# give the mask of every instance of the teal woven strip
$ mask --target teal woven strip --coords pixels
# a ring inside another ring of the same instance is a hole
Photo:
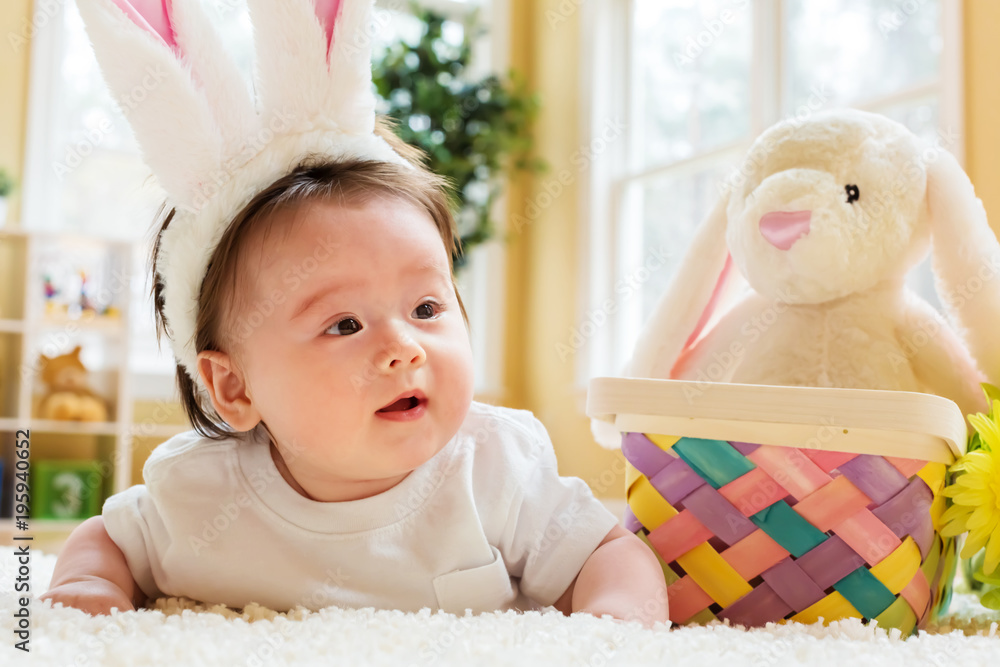
[[[879,615],[895,602],[896,596],[879,581],[866,567],[862,566],[857,569],[832,586],[840,593],[866,618],[870,619]]]
[[[681,438],[672,448],[681,458],[712,486],[717,489],[753,470],[757,466],[749,460],[727,442],[707,439]]]
[[[827,539],[826,534],[819,530],[791,508],[785,501],[781,500],[751,516],[751,520],[783,548],[797,558],[801,556]]]

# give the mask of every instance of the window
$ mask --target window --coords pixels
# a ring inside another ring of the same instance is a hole
[[[962,159],[961,54],[961,2],[923,0],[597,0],[584,17],[585,42],[595,45],[583,65],[590,89],[583,106],[591,110],[587,122],[596,158],[591,166],[587,262],[591,269],[584,298],[585,314],[579,323],[578,377],[583,385],[592,376],[619,373],[628,359],[642,325],[665,288],[701,220],[718,197],[719,188],[756,137],[775,122],[825,109],[848,106],[886,114],[928,139],[940,133],[946,147]],[[912,286],[936,305],[929,269],[925,265],[912,275]]]
[[[124,114],[116,108],[103,82],[75,3],[46,3],[34,20],[41,27],[33,38],[23,226],[32,230],[65,231],[138,242],[133,264],[130,366],[137,378],[136,396],[169,399],[173,394],[174,359],[168,350],[158,351],[155,338],[146,264],[149,249],[142,244],[164,195],[142,160]],[[490,244],[472,255],[467,272],[459,280],[469,314],[477,366],[477,391],[493,391],[499,385],[501,342],[497,337],[502,306],[501,277],[503,258],[499,244]],[[505,70],[506,21],[504,0],[424,0],[422,4],[457,18],[478,9],[481,21],[490,27],[492,36],[476,46],[481,68]],[[245,0],[205,0],[208,13],[249,83],[252,79],[253,50],[251,26]],[[378,5],[390,19],[382,22],[376,49],[388,40],[402,38],[418,28],[405,0],[379,0]]]

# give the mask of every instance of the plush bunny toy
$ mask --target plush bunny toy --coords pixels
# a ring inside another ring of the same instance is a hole
[[[624,376],[726,382],[917,391],[941,395],[955,401],[965,414],[986,409],[979,382],[1000,380],[1000,247],[967,176],[949,152],[921,141],[904,126],[880,115],[853,110],[818,113],[804,122],[786,121],[770,128],[755,141],[724,195],[707,217],[638,341]],[[925,257],[932,245],[936,288],[959,334],[925,301],[904,286],[905,274]],[[596,421],[594,431],[602,445],[618,446],[618,434]],[[736,268],[751,287],[726,308],[739,278]]]

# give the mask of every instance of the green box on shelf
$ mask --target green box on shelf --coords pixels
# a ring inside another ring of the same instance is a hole
[[[102,492],[103,482],[98,464],[94,461],[70,460],[41,460],[32,462],[31,505],[31,518],[68,520],[89,518],[99,513],[102,505]]]

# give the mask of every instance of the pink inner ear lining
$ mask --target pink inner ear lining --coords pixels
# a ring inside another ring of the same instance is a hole
[[[332,46],[333,33],[343,0],[313,0],[314,8],[318,18],[326,33],[327,39],[327,60],[329,57],[329,53]]]
[[[732,268],[732,258],[730,254],[727,254],[726,261],[717,281],[711,297],[700,317],[692,333],[685,344],[685,348],[690,347],[704,329],[718,305],[722,295],[723,288],[727,279],[728,275]]]
[[[727,253],[726,260],[715,286],[711,297],[692,332],[671,368],[670,378],[677,378],[677,370],[681,367],[693,348],[694,343],[710,320],[721,299],[728,276],[732,269],[733,260],[731,254]]]
[[[171,0],[112,0],[116,5],[139,27],[161,38],[164,43],[176,51],[179,51],[170,18]]]

